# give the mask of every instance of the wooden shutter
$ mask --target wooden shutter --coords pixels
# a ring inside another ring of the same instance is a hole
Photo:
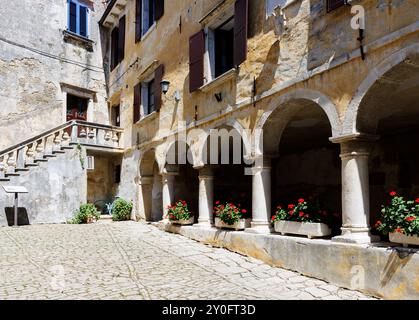
[[[136,10],[135,29],[135,41],[136,43],[140,41],[141,41],[142,33],[142,0],[136,0]]]
[[[77,6],[75,3],[71,2],[69,2],[69,31],[76,33],[77,31]]]
[[[79,16],[80,22],[80,35],[86,37],[87,37],[87,16],[88,18],[87,12],[87,8],[84,6],[80,6],[80,18]]]
[[[134,124],[138,122],[140,120],[141,116],[140,107],[141,109],[141,91],[142,89],[141,82],[134,87],[134,93],[133,112],[133,122]]]
[[[344,5],[346,1],[344,0],[326,0],[327,2],[327,12],[330,12]]]
[[[155,110],[159,113],[162,105],[162,92],[161,83],[163,79],[164,71],[164,65],[161,65],[156,69],[155,74],[154,84],[155,88],[154,92],[155,100]]]
[[[163,0],[155,0],[155,20],[158,21],[164,14],[164,7],[165,1]]]
[[[200,88],[204,83],[204,61],[205,43],[205,39],[204,30],[202,30],[191,37],[189,43],[190,75],[189,73],[190,81],[190,92],[193,92]]]
[[[246,60],[247,56],[247,47],[248,25],[248,0],[235,0],[235,15],[234,38],[234,65],[237,67]]]
[[[111,36],[111,70],[112,70],[117,66],[118,62],[118,38],[119,32],[118,28],[114,28],[112,31]]]
[[[126,18],[124,15],[119,21],[119,27],[118,46],[118,62],[119,62],[123,61],[124,57],[125,49],[125,34]]]

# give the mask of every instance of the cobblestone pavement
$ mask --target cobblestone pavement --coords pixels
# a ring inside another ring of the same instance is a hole
[[[237,300],[254,299],[369,299],[360,293],[340,288],[322,281],[302,276],[296,273],[282,269],[271,267],[255,259],[242,256],[223,249],[213,248],[179,236],[162,232],[151,226],[133,222],[86,225],[50,225],[22,227],[17,229],[7,228],[0,228],[0,299],[183,299],[233,299]]]

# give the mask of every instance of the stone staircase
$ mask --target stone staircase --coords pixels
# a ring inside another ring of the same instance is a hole
[[[83,146],[89,149],[105,149],[119,151],[123,150],[122,145],[122,139],[123,129],[117,127],[80,121],[70,121],[16,145],[8,148],[0,152],[0,182],[8,182],[14,177],[18,177],[22,174],[29,171],[34,167],[38,167],[42,163],[61,154],[65,154],[67,150],[73,149],[77,146]]]

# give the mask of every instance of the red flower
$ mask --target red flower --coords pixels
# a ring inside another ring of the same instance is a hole
[[[299,202],[301,204],[305,202],[306,201],[302,198],[298,200],[298,204]]]
[[[241,213],[246,214],[247,212],[247,210],[246,209],[242,209],[241,212]]]
[[[214,204],[219,205],[220,203],[220,201],[216,201],[216,203]]]
[[[382,222],[381,221],[377,221],[374,227],[377,228],[382,225]]]
[[[395,197],[397,194],[397,192],[393,191],[391,193],[390,191],[390,196],[393,197]]]
[[[289,215],[292,216],[293,216],[294,212],[295,211],[289,211]]]
[[[272,222],[275,221],[276,217],[277,216],[272,216],[271,220]]]
[[[305,213],[304,212],[300,212],[299,215],[300,217],[304,217]]]
[[[418,205],[419,203],[419,199],[418,197],[415,201]]]
[[[288,209],[294,209],[295,207],[295,205],[293,204],[289,204],[288,207]]]
[[[416,220],[417,219],[416,216],[409,216],[411,217],[407,217],[406,220],[408,222],[412,222]]]
[[[399,227],[400,228],[398,228],[394,231],[398,233],[403,233],[403,229]]]

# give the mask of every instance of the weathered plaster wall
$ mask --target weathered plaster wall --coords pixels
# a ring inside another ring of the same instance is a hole
[[[12,1],[0,0],[0,75],[0,150],[29,138],[35,134],[40,133],[61,124],[66,121],[66,97],[62,87],[62,83],[96,92],[95,96],[91,104],[90,121],[108,124],[108,118],[105,77],[102,66],[102,50],[97,22],[104,10],[104,4],[99,0],[86,0],[90,8],[89,38],[94,41],[92,53],[76,42],[64,42],[63,37],[63,32],[67,27],[67,0],[56,0],[36,1],[28,0]]]
[[[40,163],[39,167],[33,167],[29,172],[22,172],[20,177],[12,177],[11,181],[1,184],[8,185],[17,185],[26,187],[30,193],[20,195],[19,204],[20,210],[25,210],[30,224],[57,223],[63,223],[71,219],[82,204],[86,203],[87,181],[86,170],[83,169],[79,158],[87,156],[84,149],[80,151],[74,149],[72,150],[67,150],[66,154],[60,155],[55,158],[50,158],[48,162]],[[7,226],[6,214],[5,210],[12,210],[13,204],[13,195],[7,195],[1,187],[0,194],[0,226]]]

